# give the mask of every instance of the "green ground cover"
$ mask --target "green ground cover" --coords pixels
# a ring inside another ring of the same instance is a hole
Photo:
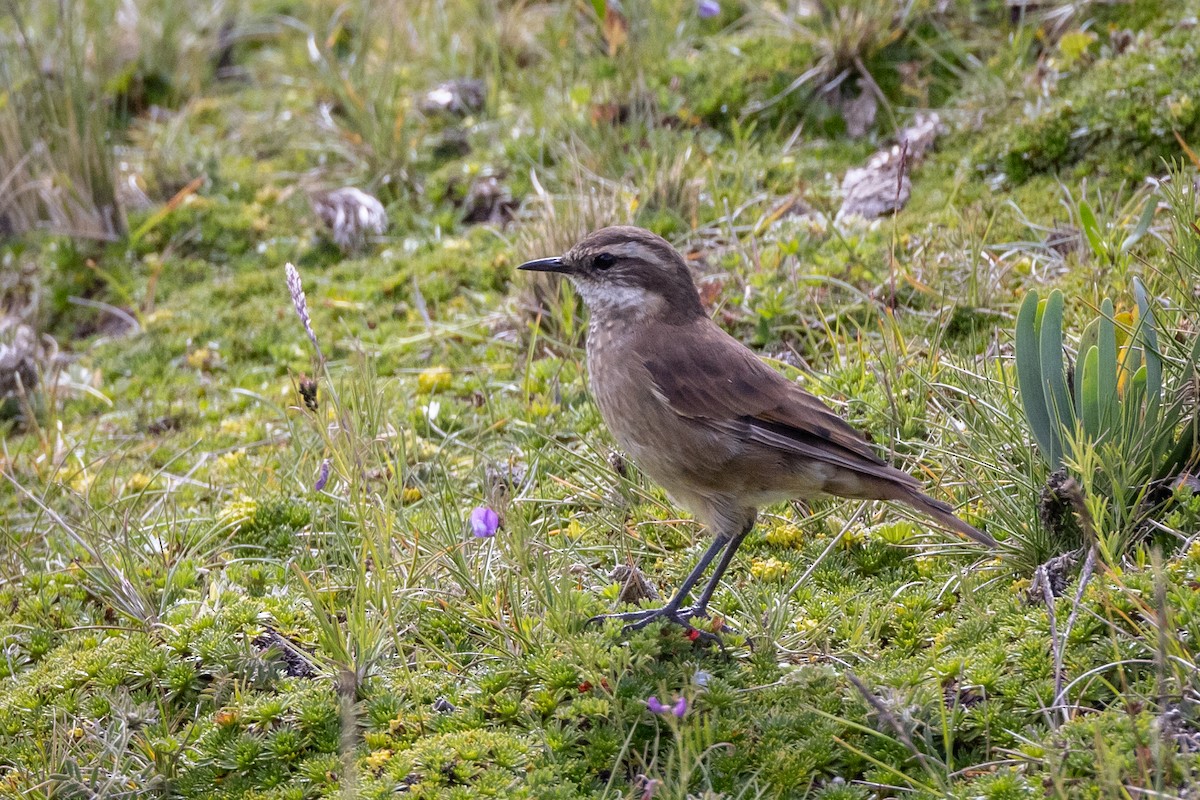
[[[11,345],[18,322],[44,338],[20,384],[0,391],[0,797],[537,798],[1195,797],[1199,769],[1200,499],[1194,460],[1166,475],[1136,468],[1137,445],[1166,424],[1142,405],[1147,378],[1126,360],[1114,377],[1123,433],[1065,429],[1062,463],[1047,460],[1019,395],[1013,331],[1026,293],[1062,290],[1067,364],[1104,342],[1103,300],[1113,300],[1114,346],[1125,360],[1154,324],[1163,362],[1162,400],[1184,442],[1196,410],[1200,270],[1198,6],[1193,2],[1082,3],[1016,7],[994,2],[566,2],[207,0],[185,8],[165,0],[0,5],[0,344]],[[632,633],[584,623],[621,603],[616,567],[636,567],[661,594],[676,586],[708,540],[617,452],[586,390],[585,311],[567,287],[514,270],[523,259],[559,253],[585,230],[629,222],[660,232],[688,254],[713,318],[868,433],[879,449],[1003,543],[984,554],[892,506],[826,501],[768,508],[713,600],[727,648],[703,647],[669,625]],[[835,222],[845,176],[929,108],[946,130],[911,172],[912,198],[896,216]],[[382,201],[388,229],[343,249],[315,213],[315,200],[352,185]],[[287,262],[302,281],[315,348],[288,295]],[[470,513],[481,505],[499,513],[495,536],[473,536]],[[470,91],[428,92],[463,77],[479,81]],[[447,93],[470,108],[434,108]]]

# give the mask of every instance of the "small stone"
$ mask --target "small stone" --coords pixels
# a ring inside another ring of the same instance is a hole
[[[267,627],[265,631],[253,640],[252,644],[262,652],[276,652],[286,674],[290,677],[313,678],[317,677],[317,671],[308,655],[288,639],[272,628]]]
[[[32,392],[38,384],[39,364],[45,356],[45,350],[42,342],[31,327],[11,317],[0,317],[0,400],[19,396],[24,392]]]
[[[620,583],[621,589],[618,598],[618,602],[638,605],[647,600],[654,601],[659,599],[659,595],[656,589],[640,570],[633,566],[623,564],[615,566],[610,575],[610,579]]]
[[[489,175],[475,180],[470,186],[462,203],[464,223],[473,224],[488,224],[499,225],[510,221],[514,216],[518,206],[507,186],[503,184],[497,176]]]
[[[852,139],[858,139],[865,135],[875,121],[878,107],[878,101],[876,95],[868,89],[862,89],[857,97],[842,102],[842,115],[846,125],[846,134]]]
[[[940,133],[943,127],[937,114],[917,114],[912,124],[898,132],[896,144],[872,155],[865,166],[848,170],[842,182],[843,203],[836,216],[838,223],[849,217],[859,217],[867,221],[901,210],[910,198],[912,186],[908,173],[911,167],[922,159]]]
[[[479,111],[483,108],[486,100],[486,85],[482,80],[466,78],[447,80],[425,93],[419,101],[420,111],[427,113],[447,113],[461,116]]]
[[[378,199],[354,187],[345,187],[331,191],[313,194],[310,198],[314,211],[331,232],[334,243],[345,252],[361,249],[371,235],[381,236],[387,229],[387,219],[384,207]]]

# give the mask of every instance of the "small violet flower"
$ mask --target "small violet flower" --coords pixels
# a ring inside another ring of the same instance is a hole
[[[651,696],[646,699],[647,707],[652,713],[659,714],[671,713],[678,718],[682,718],[686,714],[687,708],[687,701],[685,697],[681,696],[671,705],[664,704],[655,696]]]
[[[721,11],[720,3],[716,0],[698,0],[696,8],[697,14],[701,19],[711,19],[720,15]]]
[[[472,510],[469,519],[472,531],[476,538],[489,538],[494,536],[499,526],[499,517],[496,511],[485,506],[478,506]]]
[[[329,479],[331,468],[331,464],[329,459],[324,459],[321,463],[318,472],[317,478],[313,487],[313,491],[318,492],[322,491],[325,487]]]

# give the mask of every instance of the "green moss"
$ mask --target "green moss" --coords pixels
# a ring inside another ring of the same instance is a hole
[[[0,467],[99,549],[97,557],[0,478],[0,796],[69,791],[49,775],[122,776],[121,790],[196,798],[437,797],[596,798],[656,792],[655,797],[862,798],[874,783],[929,797],[1107,796],[1134,786],[1179,794],[1198,765],[1182,745],[1198,726],[1189,709],[1160,702],[1195,692],[1186,666],[1200,637],[1200,547],[1153,562],[1148,546],[1094,576],[1068,636],[1074,586],[1057,602],[1055,626],[1007,560],[917,548],[939,534],[885,505],[822,500],[767,508],[712,600],[728,652],[698,645],[670,624],[630,633],[584,621],[611,608],[614,564],[636,564],[663,595],[679,584],[708,539],[634,465],[614,466],[612,442],[588,393],[577,305],[534,319],[516,263],[559,246],[566,226],[629,216],[686,247],[715,319],[872,435],[880,454],[1008,535],[1004,557],[1025,546],[1037,492],[1004,472],[1036,475],[1026,434],[1001,383],[1013,307],[1028,286],[1050,283],[1090,299],[1109,278],[1098,258],[1051,259],[1032,238],[1068,219],[1055,178],[1115,197],[1122,178],[1140,179],[1200,127],[1192,108],[1195,29],[1160,30],[1185,11],[1171,2],[1089,7],[1098,39],[1038,103],[995,103],[982,133],[960,129],[913,170],[913,199],[894,219],[833,226],[843,174],[886,143],[879,132],[849,143],[833,106],[789,85],[816,61],[816,45],[796,45],[729,2],[718,20],[698,20],[691,0],[625,2],[631,41],[610,58],[590,10],[555,4],[487,4],[467,10],[452,0],[434,14],[415,4],[402,76],[374,52],[350,85],[371,97],[363,81],[489,74],[485,111],[452,122],[405,117],[398,126],[462,127],[470,152],[415,139],[384,240],[349,256],[328,243],[304,197],[312,186],[347,184],[385,193],[354,138],[326,129],[320,104],[336,93],[313,69],[302,35],[242,43],[248,81],[201,85],[175,117],[132,118],[122,144],[153,205],[130,213],[134,239],[97,246],[34,233],[0,244],[0,269],[25,258],[42,266],[41,314],[69,356],[57,399],[47,392],[36,429],[5,429]],[[897,107],[978,103],[957,64],[974,60],[1008,91],[1037,75],[1000,2],[925,18],[865,62]],[[528,203],[507,227],[463,226],[452,183],[492,168]],[[343,16],[341,29],[303,2],[250,1],[250,12],[299,18],[334,37],[335,72],[374,40]],[[1191,307],[1168,243],[1146,241],[1136,263],[1168,306]],[[297,263],[327,364],[318,366],[282,279],[283,262]],[[70,296],[101,300],[138,313],[144,330],[117,337]],[[1200,526],[1196,497],[1180,487],[1162,521],[1189,536]],[[465,520],[482,503],[505,516],[495,538],[475,540]],[[319,412],[300,414],[293,376],[321,374]],[[355,704],[343,703],[333,687],[346,649],[359,672]],[[1069,721],[1056,725],[1054,641],[1062,643]],[[1108,24],[1146,28],[1120,56],[1105,39]],[[340,472],[318,493],[311,472],[336,447]],[[649,712],[648,696],[688,699],[683,717]],[[161,202],[199,174],[200,190],[169,210]],[[612,122],[597,103],[635,98],[633,110]],[[339,123],[355,110],[348,95],[328,112]],[[799,217],[776,213],[794,198],[812,210]],[[430,390],[427,368],[444,368],[449,380]],[[142,92],[132,71],[113,90]],[[1154,233],[1171,239],[1161,208]],[[1018,752],[1020,767],[994,767]]]
[[[1015,120],[998,119],[982,140],[976,153],[993,169],[1002,172],[1010,180],[1019,184],[1038,174],[1063,172],[1073,168],[1080,174],[1095,172],[1139,182],[1145,175],[1164,172],[1164,162],[1182,155],[1175,134],[1190,144],[1200,139],[1200,71],[1196,70],[1200,37],[1193,27],[1173,31],[1088,66],[1078,80],[1065,82],[1052,97],[1014,109]]]

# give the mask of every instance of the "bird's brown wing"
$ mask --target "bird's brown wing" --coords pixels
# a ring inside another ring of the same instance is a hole
[[[722,429],[734,431],[762,444],[894,482],[915,486],[917,482],[906,474],[885,465],[856,430],[818,399],[782,376],[712,322],[704,318],[676,336],[659,336],[657,341],[640,343],[638,351],[659,395],[678,415],[705,420]]]
[[[761,361],[758,357],[706,318],[675,335],[665,335],[661,327],[635,348],[649,373],[655,392],[676,414],[703,421],[717,429],[783,451],[850,470],[865,480],[870,492],[854,496],[901,500],[934,517],[943,525],[990,547],[997,547],[997,541],[957,517],[949,505],[924,495],[917,479],[884,463],[855,429],[813,395],[807,393]]]

